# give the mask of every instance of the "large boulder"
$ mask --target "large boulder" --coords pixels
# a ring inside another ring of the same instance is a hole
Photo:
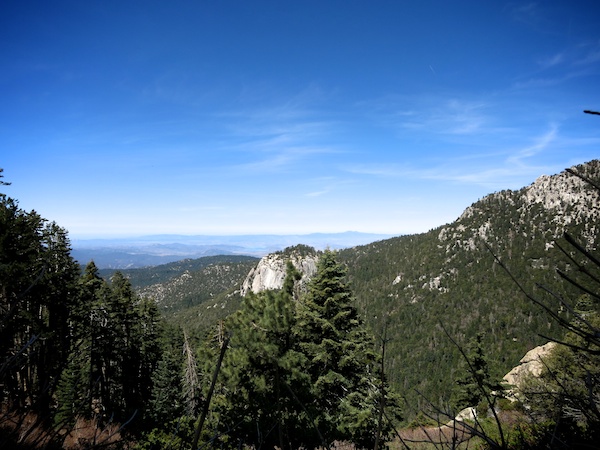
[[[306,248],[302,247],[302,251],[298,251],[293,248],[267,255],[261,259],[255,268],[250,271],[243,283],[241,292],[242,297],[251,291],[255,293],[271,289],[282,289],[286,274],[286,269],[287,261],[291,261],[302,277],[299,283],[301,287],[316,273],[318,257],[317,251],[311,248],[312,252],[306,252]]]
[[[509,387],[506,392],[507,398],[515,400],[515,392],[522,388],[524,380],[532,376],[539,377],[544,369],[544,359],[549,356],[557,344],[553,342],[549,342],[541,346],[536,347],[525,354],[525,355],[520,361],[519,365],[515,367],[504,376],[503,380]]]

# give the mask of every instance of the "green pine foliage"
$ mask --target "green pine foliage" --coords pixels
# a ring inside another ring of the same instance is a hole
[[[235,265],[241,265],[246,266],[247,262],[252,267],[259,259],[255,257],[242,255],[219,255],[217,256],[210,256],[193,259],[184,259],[180,261],[160,265],[149,268],[125,269],[119,270],[125,277],[129,279],[132,285],[136,290],[141,291],[158,284],[168,283],[170,280],[179,278],[184,274],[194,275],[203,273],[204,269],[210,269],[205,274],[210,275],[214,278],[218,278],[219,272],[236,272]],[[216,291],[221,291],[229,288],[226,281],[219,280],[215,280],[215,284],[204,288],[211,288]],[[106,279],[110,279],[117,270],[109,269],[102,269],[99,274]],[[200,285],[207,281],[209,277],[208,276],[194,284]],[[210,270],[211,266],[226,266],[220,269]],[[225,285],[218,285],[223,282]],[[244,270],[244,275],[248,273]]]
[[[156,369],[152,374],[151,384],[152,390],[148,407],[147,417],[155,427],[161,428],[174,419],[182,416],[184,412],[183,389],[183,335],[179,327],[166,326],[161,341],[162,346],[161,353]]]
[[[174,449],[182,449],[189,448],[189,445],[192,441],[194,434],[194,418],[185,416],[174,416],[175,418],[165,423],[161,426],[153,429],[143,435],[136,443],[133,447],[136,450],[151,450]]]
[[[295,304],[289,286],[294,274],[288,274],[287,289],[280,291],[266,291],[248,296],[244,299],[241,309],[228,320],[227,328],[232,334],[230,346],[223,363],[222,373],[224,382],[219,394],[215,399],[215,405],[220,425],[236,430],[228,435],[228,443],[235,446],[240,442],[244,444],[270,448],[277,445],[283,448],[295,448],[312,443],[312,427],[310,415],[305,411],[301,400],[306,398],[310,381],[304,372],[305,356],[297,351],[293,337],[293,331],[296,324]]]
[[[45,416],[50,414],[52,399],[61,372],[65,366],[72,341],[72,322],[80,301],[77,292],[78,266],[70,257],[70,245],[65,231],[53,223],[48,223],[34,211],[28,212],[21,210],[15,200],[0,194],[0,359],[0,401],[19,409],[27,406],[38,410]]]
[[[346,282],[346,271],[332,251],[325,251],[319,259],[317,273],[309,284],[308,294],[298,302],[298,324],[296,332],[300,350],[307,356],[309,362],[307,370],[311,378],[312,405],[319,413],[317,424],[323,434],[337,440],[348,440],[363,447],[372,447],[375,437],[379,395],[377,385],[379,364],[373,339],[368,335],[355,307],[352,293]]]
[[[337,440],[349,441],[362,448],[372,446],[377,435],[381,390],[378,355],[375,351],[374,341],[367,333],[352,302],[352,294],[345,282],[345,270],[336,260],[334,252],[326,251],[320,259],[317,272],[306,294],[295,299],[294,281],[300,277],[290,263],[283,289],[276,291],[269,290],[246,296],[240,310],[227,322],[227,328],[232,334],[231,343],[223,364],[222,375],[223,381],[215,401],[215,433],[229,431],[224,442],[233,447],[241,444],[259,447],[300,448],[316,448],[330,445]],[[387,424],[381,436],[382,441],[388,439],[390,428]],[[389,396],[390,411],[395,411],[395,403]]]
[[[478,333],[470,342],[463,355],[464,358],[460,373],[456,381],[456,387],[453,393],[452,404],[456,413],[467,407],[476,408],[484,417],[489,407],[494,407],[496,396],[500,395],[503,390],[503,386],[498,382],[492,379],[490,374],[489,363],[485,355],[482,347],[483,337],[483,333]]]
[[[56,393],[56,399],[57,403],[56,412],[54,416],[54,422],[56,426],[61,428],[70,427],[74,425],[77,418],[85,415],[89,413],[91,402],[89,384],[89,377],[90,369],[89,360],[84,357],[82,352],[73,352],[70,356],[65,368],[60,375]]]
[[[563,232],[567,231],[582,240],[588,248],[598,248],[600,241],[597,224],[600,219],[600,196],[592,186],[564,172],[554,181],[535,190],[501,191],[474,203],[454,222],[418,235],[403,236],[339,251],[339,260],[348,267],[348,280],[352,285],[357,308],[371,329],[381,329],[383,321],[389,321],[388,334],[389,338],[387,371],[391,384],[409,400],[407,405],[415,413],[429,402],[446,403],[451,400],[452,387],[463,358],[455,345],[447,338],[446,331],[463,348],[467,348],[470,339],[480,332],[484,334],[481,345],[488,359],[491,378],[500,380],[531,349],[548,341],[543,336],[559,336],[563,332],[558,323],[525,296],[494,257],[498,256],[527,292],[537,296],[543,293],[542,286],[565,298],[573,298],[577,293],[573,286],[561,282],[554,269],[571,263],[556,245],[564,243]],[[596,160],[574,168],[596,183],[600,183],[600,161]],[[554,301],[550,308],[567,318],[570,313]]]
[[[138,295],[153,299],[157,305],[162,316],[173,323],[186,328],[187,332],[195,336],[202,336],[216,323],[234,312],[239,308],[241,301],[239,290],[244,279],[257,262],[258,258],[235,255],[225,255],[199,258],[194,260],[185,260],[152,268],[122,270],[121,272],[131,283]],[[100,275],[113,275],[115,271],[101,270]]]
[[[58,429],[72,426],[79,418],[95,419],[98,424],[130,422],[129,431],[144,428],[142,420],[152,391],[152,377],[162,353],[160,344],[163,322],[155,303],[136,294],[128,280],[116,273],[111,284],[101,278],[95,265],[91,262],[81,275],[79,263],[73,260],[66,231],[42,218],[34,211],[22,211],[15,200],[0,193],[0,425],[1,445],[16,446],[18,440],[37,439],[50,447],[60,445],[67,433]],[[19,427],[32,422],[22,421],[28,414],[35,418],[35,426]]]
[[[162,353],[160,343],[163,325],[155,303],[137,296],[128,281],[119,273],[115,274],[111,284],[99,277],[97,268],[92,262],[87,266],[81,282],[82,298],[86,300],[84,313],[80,312],[82,319],[77,328],[76,339],[70,353],[70,360],[62,374],[57,395],[59,421],[67,418],[71,421],[78,416],[123,422],[142,414],[151,395],[152,377]]]

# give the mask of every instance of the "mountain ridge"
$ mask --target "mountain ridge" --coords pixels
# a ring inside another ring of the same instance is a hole
[[[446,389],[435,385],[453,379],[456,368],[451,362],[461,358],[456,347],[451,344],[450,337],[463,345],[479,332],[483,332],[486,353],[493,361],[493,373],[498,376],[515,365],[525,352],[543,343],[542,334],[551,335],[561,332],[544,312],[529,301],[495,259],[499,257],[527,292],[543,297],[542,285],[567,298],[572,294],[559,280],[554,267],[569,267],[570,263],[556,246],[565,230],[584,241],[586,247],[597,250],[599,242],[600,193],[578,177],[564,170],[560,174],[540,178],[530,185],[518,190],[507,190],[492,194],[474,203],[455,221],[418,235],[398,237],[339,252],[340,260],[348,266],[348,276],[354,289],[359,309],[373,329],[379,332],[385,328],[393,338],[388,347],[391,357],[389,375],[395,384],[418,390],[428,396],[441,394]],[[600,180],[600,161],[595,160],[571,168],[592,180]],[[427,380],[417,376],[414,367],[430,375]]]
[[[375,336],[388,335],[386,371],[392,385],[406,396],[408,402],[417,406],[426,399],[448,398],[461,359],[460,352],[451,340],[463,346],[476,334],[483,333],[483,348],[490,361],[491,373],[499,379],[519,361],[526,352],[547,341],[542,335],[557,336],[561,331],[540,308],[531,303],[499,263],[498,258],[518,280],[526,291],[538,296],[544,296],[543,286],[568,299],[573,293],[559,281],[554,269],[558,267],[568,270],[570,263],[559,250],[557,244],[564,245],[562,233],[569,232],[590,249],[597,250],[599,242],[600,194],[581,178],[567,171],[555,175],[539,177],[531,184],[518,190],[505,190],[493,193],[472,204],[454,221],[424,233],[394,237],[336,251],[339,261],[347,266],[347,277],[354,294],[356,307]],[[189,308],[180,308],[170,317],[173,321],[201,333],[207,332],[214,323],[236,309],[241,299],[240,288],[245,278],[247,287],[253,284],[246,274],[233,283],[236,287]],[[600,183],[600,161],[594,160],[571,169],[595,182]],[[279,254],[278,270],[283,270],[284,252]],[[269,280],[282,278],[270,273]],[[260,261],[249,262],[256,269]],[[551,307],[559,311],[558,304]]]

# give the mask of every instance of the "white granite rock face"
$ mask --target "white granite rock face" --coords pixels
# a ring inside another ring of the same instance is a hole
[[[518,398],[518,392],[522,385],[524,380],[530,376],[539,377],[542,373],[544,366],[544,359],[548,357],[557,344],[553,342],[549,342],[544,345],[536,347],[526,353],[524,357],[520,360],[519,365],[510,370],[503,378],[503,382],[509,385],[504,394],[507,399],[515,402]],[[475,407],[471,406],[462,410],[454,419],[460,421],[469,420],[473,421],[478,416]]]
[[[505,375],[503,380],[510,385],[520,389],[523,380],[530,375],[536,377],[540,376],[544,367],[543,360],[548,357],[557,344],[553,342],[548,342],[547,344],[536,347],[525,354],[525,355],[520,361],[519,365],[513,368],[510,372]]]
[[[560,238],[568,226],[582,223],[586,224],[579,236],[584,245],[594,243],[599,230],[597,225],[600,221],[600,195],[589,183],[566,171],[552,176],[542,175],[532,184],[517,191],[506,190],[494,193],[468,207],[455,223],[442,228],[438,236],[441,245],[445,245],[448,254],[452,254],[458,247],[474,250],[480,241],[489,242],[505,238],[504,234],[497,236],[488,219],[487,205],[492,204],[494,208],[505,205],[507,209],[517,208],[511,219],[511,229],[526,232],[529,223],[536,227],[542,227],[549,233],[548,239]],[[595,179],[600,172],[600,164],[593,162],[588,163],[586,177]],[[550,223],[538,222],[539,218],[548,214],[553,216]],[[576,165],[573,169],[578,172],[582,171]],[[537,207],[546,213],[535,212]],[[546,246],[552,246],[553,242],[549,240]]]
[[[255,268],[250,271],[243,284],[241,292],[242,297],[251,291],[255,293],[270,289],[279,289],[283,287],[283,283],[286,275],[286,264],[289,259],[297,270],[302,274],[302,278],[299,282],[300,286],[304,286],[309,279],[316,273],[318,257],[317,255],[306,255],[302,256],[298,254],[289,255],[281,253],[274,253],[266,256],[261,259]]]

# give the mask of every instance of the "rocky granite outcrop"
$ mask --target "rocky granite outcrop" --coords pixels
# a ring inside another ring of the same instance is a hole
[[[505,190],[491,194],[467,208],[456,222],[442,228],[438,236],[441,245],[446,247],[446,253],[451,254],[461,247],[471,251],[477,248],[480,241],[490,243],[504,238],[508,230],[512,233],[531,234],[534,230],[542,231],[548,241],[547,246],[553,246],[553,240],[561,236],[568,228],[580,224],[584,227],[578,233],[588,246],[593,246],[599,231],[597,224],[600,223],[600,193],[588,180],[597,180],[600,175],[600,160],[596,160],[574,167],[552,176],[542,175],[532,184],[517,191]],[[505,210],[511,214],[499,221],[497,210]]]
[[[507,391],[507,398],[514,398],[515,392],[522,387],[522,385],[525,379],[530,376],[539,377],[544,369],[544,359],[548,357],[557,344],[553,342],[549,342],[544,345],[536,347],[525,354],[525,355],[520,361],[519,365],[515,367],[504,376],[503,381],[509,385],[509,389]]]
[[[291,261],[297,270],[301,273],[302,277],[298,283],[301,289],[316,272],[318,259],[318,252],[312,248],[312,252],[300,251],[287,249],[282,252],[273,253],[265,256],[259,262],[255,268],[250,271],[243,283],[241,291],[242,296],[246,295],[249,291],[256,293],[266,290],[282,288],[286,273],[287,260]]]
[[[529,377],[540,377],[545,366],[544,363],[545,358],[549,357],[551,353],[557,344],[553,342],[549,342],[541,346],[536,347],[526,353],[520,361],[518,365],[512,369],[503,377],[503,381],[507,386],[503,394],[508,400],[515,401],[518,399],[518,392],[523,386],[524,381]],[[470,406],[460,411],[455,417],[454,421],[475,421],[478,415],[476,406]]]

